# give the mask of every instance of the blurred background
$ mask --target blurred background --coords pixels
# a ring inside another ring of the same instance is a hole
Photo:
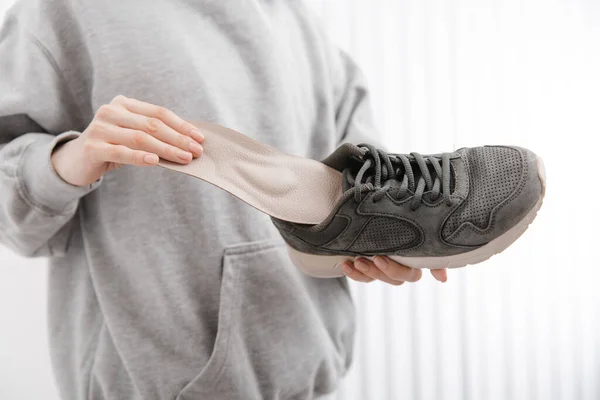
[[[374,113],[387,145],[394,151],[431,153],[484,144],[513,144],[531,148],[545,159],[548,177],[547,197],[537,219],[521,239],[503,253],[480,265],[449,272],[449,281],[441,285],[426,274],[421,282],[395,288],[376,283],[351,285],[360,317],[354,366],[334,399],[344,400],[429,399],[600,399],[600,263],[596,257],[600,235],[598,137],[600,133],[600,1],[588,0],[309,0],[333,41],[350,53],[362,68],[371,87]],[[57,399],[50,368],[46,336],[45,261],[23,259],[0,247],[0,399]],[[0,0],[0,18],[13,1]]]

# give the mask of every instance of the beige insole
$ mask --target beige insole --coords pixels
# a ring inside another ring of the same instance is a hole
[[[250,205],[271,216],[284,220],[298,223],[315,224],[322,222],[330,214],[342,191],[342,176],[340,172],[317,161],[287,154],[257,141],[234,130],[210,123],[192,121],[205,135],[203,155],[186,165],[160,160],[159,166],[183,173],[206,181],[232,194]]]

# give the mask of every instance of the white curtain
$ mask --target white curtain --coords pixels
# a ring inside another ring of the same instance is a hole
[[[425,275],[421,282],[393,288],[377,283],[352,286],[360,316],[354,367],[333,399],[346,400],[447,399],[600,399],[600,264],[593,251],[600,236],[598,138],[600,127],[600,1],[591,0],[310,0],[332,39],[351,54],[363,68],[372,89],[374,114],[390,148],[398,152],[436,152],[483,144],[515,144],[531,148],[545,158],[548,176],[547,198],[537,220],[514,246],[483,264],[449,272],[449,282],[442,284]],[[55,399],[46,343],[44,270],[39,261],[23,260],[0,248],[0,399]],[[0,16],[12,0],[0,0]]]
[[[600,1],[591,0],[311,0],[331,38],[354,57],[366,73],[373,95],[373,109],[380,129],[392,151],[432,153],[483,144],[515,144],[533,149],[545,159],[548,176],[547,198],[538,218],[520,240],[505,252],[482,264],[450,272],[445,285],[425,276],[420,283],[393,288],[378,283],[352,285],[360,315],[356,362],[337,399],[600,399],[600,261],[593,255],[599,236],[598,143],[600,129]]]

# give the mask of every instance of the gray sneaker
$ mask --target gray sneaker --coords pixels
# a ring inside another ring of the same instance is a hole
[[[273,218],[274,223],[288,245],[290,256],[295,265],[308,274],[320,277],[342,276],[340,262],[359,256],[387,255],[401,264],[415,268],[455,268],[481,262],[504,250],[522,234],[533,220],[541,206],[545,190],[545,175],[543,161],[529,150],[512,146],[490,146],[460,149],[452,153],[430,155],[410,154],[388,154],[369,145],[345,145],[340,147],[322,162],[343,173],[343,194],[331,214],[321,223],[314,225],[299,224]]]

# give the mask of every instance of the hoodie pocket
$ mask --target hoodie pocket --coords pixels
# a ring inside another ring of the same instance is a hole
[[[305,276],[293,266],[281,241],[268,240],[228,247],[224,252],[217,334],[212,354],[204,368],[177,396],[178,400],[209,398],[214,400],[257,399],[306,399],[333,391],[342,375],[347,371],[351,361],[354,330],[354,308],[345,282],[341,279],[318,279]]]

